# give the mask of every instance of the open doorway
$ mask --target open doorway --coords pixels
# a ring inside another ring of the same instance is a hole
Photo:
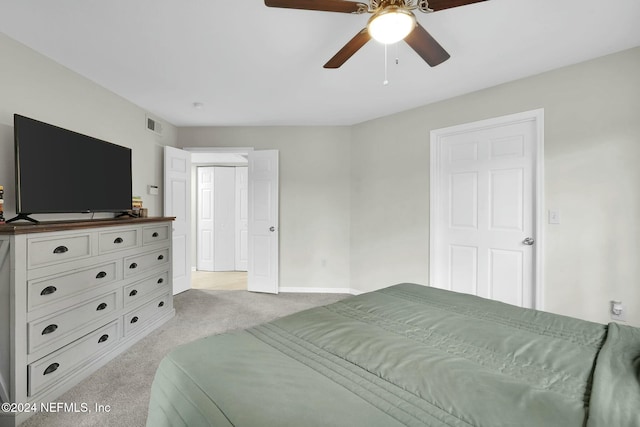
[[[248,160],[248,204],[248,247],[247,290],[251,292],[258,292],[278,294],[279,288],[279,150],[266,150],[215,148],[178,149],[167,146],[165,150],[164,214],[175,218],[172,236],[174,243],[173,263],[174,269],[174,294],[191,288],[191,273],[196,270],[196,257],[191,254],[197,254],[196,221],[196,193],[195,176],[198,163],[203,163],[202,159],[212,154],[223,153],[240,154]],[[206,159],[204,163],[216,163]],[[192,156],[197,157],[195,165]]]
[[[248,162],[246,153],[197,151],[192,153],[192,180],[195,184],[194,195],[194,217],[195,264],[192,268],[192,287],[196,289],[227,290],[247,290],[248,226],[247,213],[247,174]]]

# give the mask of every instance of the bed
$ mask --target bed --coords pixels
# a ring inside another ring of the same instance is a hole
[[[400,284],[285,317],[256,327],[205,338],[174,349],[160,364],[152,386],[147,427],[176,426],[299,427],[322,426],[488,426],[608,426],[640,426],[640,329],[614,323],[604,325],[514,306],[469,295],[412,284]]]

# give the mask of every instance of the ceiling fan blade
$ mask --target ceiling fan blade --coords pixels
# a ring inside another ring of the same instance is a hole
[[[450,56],[438,42],[418,23],[416,27],[404,40],[412,48],[432,67],[436,66],[450,58]]]
[[[309,10],[313,10],[333,12],[352,13],[364,13],[368,10],[368,6],[366,3],[337,0],[265,0],[265,5],[269,7],[286,8]]]
[[[434,11],[435,11],[467,5],[484,1],[487,0],[428,0],[428,7]]]
[[[371,38],[366,28],[357,34],[322,67],[333,69],[338,68],[342,65],[354,54],[368,42]]]

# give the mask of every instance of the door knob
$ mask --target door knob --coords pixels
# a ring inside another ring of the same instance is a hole
[[[535,242],[535,241],[532,237],[528,237],[524,239],[522,243],[529,246],[534,244]]]
[[[275,231],[275,227],[273,226],[272,225],[269,229],[270,232],[274,232]]]

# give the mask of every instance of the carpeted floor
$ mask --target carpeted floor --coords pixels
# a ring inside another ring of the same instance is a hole
[[[343,299],[347,295],[327,294],[285,294],[275,295],[250,293],[245,291],[217,291],[192,289],[176,296],[174,302],[177,316],[56,400],[57,402],[76,403],[79,408],[84,403],[92,411],[87,413],[69,412],[37,414],[26,421],[20,427],[105,426],[132,427],[145,426],[151,385],[157,367],[164,356],[175,347],[212,334],[249,327],[308,308],[327,304]],[[96,405],[109,405],[109,412],[94,412]]]

